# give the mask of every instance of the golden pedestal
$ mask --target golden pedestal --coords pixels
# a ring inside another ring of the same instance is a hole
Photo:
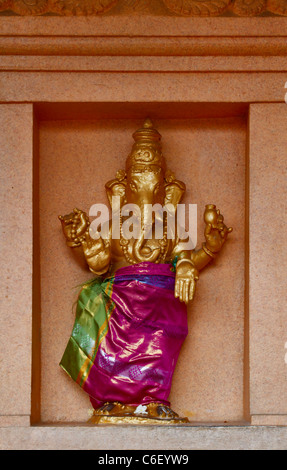
[[[95,410],[93,415],[87,424],[126,424],[159,425],[182,424],[190,422],[187,417],[181,417],[167,406],[157,403],[151,403],[147,405],[141,405],[137,407],[123,404],[116,402],[114,403],[107,403],[100,408]]]

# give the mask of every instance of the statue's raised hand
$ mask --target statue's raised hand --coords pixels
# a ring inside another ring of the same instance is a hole
[[[216,211],[216,206],[212,205],[207,205],[204,215],[204,219],[206,223],[205,231],[206,247],[209,250],[214,254],[220,251],[227,238],[228,234],[232,232],[232,227],[228,228],[224,223],[224,218],[218,209]]]
[[[194,295],[196,282],[198,279],[198,272],[191,261],[187,259],[183,259],[177,262],[176,268],[175,291],[175,297],[181,301],[187,303],[193,299]]]
[[[86,213],[80,210],[75,208],[72,213],[65,216],[59,216],[59,220],[61,221],[62,225],[63,232],[66,239],[67,245],[71,247],[75,247],[80,246],[82,241],[84,240],[84,236],[88,229],[90,224],[88,217]]]

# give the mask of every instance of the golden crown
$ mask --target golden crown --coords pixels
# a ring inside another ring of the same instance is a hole
[[[161,135],[153,126],[152,122],[149,118],[145,120],[142,128],[138,129],[133,135],[135,142],[133,145],[132,150],[126,161],[126,169],[127,171],[135,166],[139,167],[145,166],[147,170],[150,165],[159,167],[163,169],[165,168],[165,162],[164,158],[162,154]]]

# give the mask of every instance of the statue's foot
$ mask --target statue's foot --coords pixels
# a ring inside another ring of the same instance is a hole
[[[120,403],[121,402],[107,402],[101,407],[95,410],[94,411],[94,416],[124,416],[132,414],[136,408],[136,407]]]
[[[166,405],[158,403],[150,403],[146,405],[133,406],[124,404],[117,402],[107,402],[101,407],[95,410],[93,415],[89,422],[91,424],[108,424],[106,423],[115,424],[180,424],[189,422],[188,418],[181,417],[169,407]]]
[[[179,419],[179,415],[166,405],[155,403],[150,403],[147,407],[149,417],[153,418],[162,419]]]

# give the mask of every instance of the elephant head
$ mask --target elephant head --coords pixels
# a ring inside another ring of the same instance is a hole
[[[165,162],[161,149],[161,136],[148,118],[142,128],[135,132],[133,136],[135,141],[130,154],[127,159],[126,166],[126,170],[118,172],[116,178],[106,184],[107,195],[111,205],[113,196],[118,196],[118,206],[116,210],[120,209],[126,204],[135,204],[139,208],[141,217],[139,237],[135,241],[133,247],[133,253],[134,259],[138,262],[148,261],[155,262],[158,258],[161,251],[161,247],[152,249],[145,247],[145,234],[146,212],[147,208],[156,204],[163,206],[167,203],[173,204],[175,208],[181,199],[185,190],[185,185],[176,179],[170,171],[166,173]]]

